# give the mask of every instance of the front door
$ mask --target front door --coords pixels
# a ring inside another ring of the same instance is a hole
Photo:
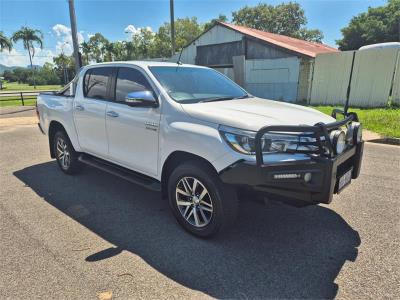
[[[74,104],[74,119],[78,135],[79,143],[83,151],[106,159],[108,152],[108,144],[105,123],[105,118],[107,103],[110,97],[109,94],[109,89],[111,82],[111,77],[113,73],[113,68],[109,67],[90,68],[86,73],[83,80],[83,95],[80,97],[76,97]]]
[[[148,175],[157,175],[158,153],[158,143],[160,116],[160,107],[131,107],[124,103],[126,95],[131,92],[145,90],[153,90],[148,80],[140,70],[134,68],[122,67],[116,73],[114,102],[108,102],[106,110],[106,128],[108,137],[109,149],[109,156],[111,160],[126,167]]]

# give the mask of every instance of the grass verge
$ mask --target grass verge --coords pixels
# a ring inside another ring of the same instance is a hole
[[[4,99],[7,97],[4,97],[0,98],[0,107],[15,106],[22,106],[22,103],[20,99],[16,100],[14,97],[9,99]],[[34,106],[36,103],[36,96],[33,98],[24,99],[24,105],[27,106]]]
[[[382,135],[386,137],[391,137],[400,138],[400,108],[370,108],[366,109],[358,108],[350,108],[349,111],[357,113],[358,117],[364,128],[373,131]],[[335,106],[313,106],[313,108],[318,110],[326,114],[330,115]]]
[[[57,90],[61,89],[61,85],[40,85],[36,86],[36,90],[34,88],[34,87],[27,84],[24,84],[16,82],[6,82],[4,83],[3,84],[3,88],[0,92],[28,91],[55,90]]]

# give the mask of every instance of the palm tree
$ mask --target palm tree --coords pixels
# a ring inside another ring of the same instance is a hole
[[[39,30],[34,29],[26,27],[21,27],[21,29],[13,34],[12,39],[13,42],[15,43],[21,40],[23,43],[24,49],[28,50],[29,57],[30,61],[31,69],[33,73],[34,88],[36,89],[35,79],[34,74],[35,73],[33,67],[32,60],[35,54],[35,52],[34,43],[38,44],[41,50],[42,48],[43,50],[43,35],[41,31]]]
[[[12,43],[10,39],[7,38],[3,32],[4,31],[0,31],[0,51],[1,53],[4,49],[8,49],[10,52],[12,48]]]
[[[115,47],[114,43],[112,42],[106,41],[102,47],[102,51],[104,54],[104,61],[109,61],[107,62],[114,61]]]
[[[90,46],[87,42],[83,42],[81,45],[81,49],[82,51],[84,64],[87,65],[89,64],[91,52],[92,52],[91,45]]]

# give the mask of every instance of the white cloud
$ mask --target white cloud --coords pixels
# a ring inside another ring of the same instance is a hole
[[[71,32],[70,28],[62,24],[57,24],[52,27],[50,35],[56,38],[56,42],[55,51],[47,49],[42,50],[39,48],[35,48],[35,55],[33,60],[33,64],[38,65],[42,65],[46,62],[52,62],[54,56],[58,55],[63,52],[67,55],[71,55],[73,52],[73,46]],[[26,50],[22,49],[15,49],[15,48],[10,51],[12,52],[5,51],[0,54],[0,64],[8,66],[16,66],[25,67],[30,64],[28,55]],[[81,44],[84,40],[83,31],[77,33],[78,43]]]
[[[71,34],[71,29],[68,27],[62,24],[55,24],[52,29],[57,36],[59,37],[64,35],[68,35]]]
[[[136,34],[138,30],[136,28],[134,25],[128,25],[124,30],[125,33]]]
[[[57,36],[56,51],[57,54],[63,53],[67,55],[71,55],[73,52],[73,45],[72,40],[71,29],[68,27],[62,24],[55,24],[52,29],[56,36]],[[84,41],[84,38],[82,32],[78,32],[77,35],[79,45],[80,44]]]
[[[26,67],[30,64],[29,57],[26,50],[21,50],[13,49],[9,52],[7,51],[0,53],[0,63],[7,66],[11,66]],[[46,62],[52,62],[54,54],[51,50],[42,50],[39,48],[35,48],[35,55],[33,59],[33,65],[42,65]]]
[[[154,34],[154,33],[151,27],[150,26],[142,27],[137,27],[137,28],[133,25],[129,24],[124,30],[124,33],[128,34],[128,38],[132,38],[133,36],[137,34],[142,30],[150,31],[150,32]]]

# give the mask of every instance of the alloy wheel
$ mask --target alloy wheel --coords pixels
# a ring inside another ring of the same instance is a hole
[[[212,199],[210,194],[206,188],[204,184],[197,179],[193,177],[184,177],[179,180],[176,186],[176,202],[178,209],[183,217],[187,222],[193,226],[200,228],[205,226],[210,223],[214,212]]]
[[[70,165],[71,155],[70,157],[70,152],[68,148],[68,146],[64,139],[60,138],[58,138],[57,141],[57,158],[61,165],[63,169],[68,169]]]

